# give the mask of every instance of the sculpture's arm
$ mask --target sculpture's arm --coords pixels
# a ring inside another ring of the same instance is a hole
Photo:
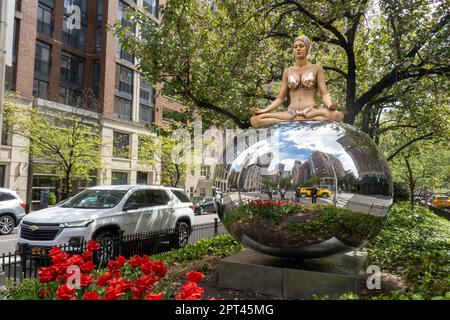
[[[278,95],[276,99],[267,107],[263,109],[259,109],[253,108],[250,110],[255,114],[259,114],[268,113],[276,109],[282,105],[285,100],[287,96],[289,91],[288,84],[288,71],[286,68],[283,73],[281,87]]]
[[[329,94],[325,79],[323,67],[319,64],[317,67],[317,83],[321,94],[322,100],[327,108],[333,110],[337,110],[337,106],[338,107],[336,103],[332,102],[331,98]]]

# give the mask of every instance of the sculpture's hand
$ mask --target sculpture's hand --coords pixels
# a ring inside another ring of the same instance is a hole
[[[264,111],[264,110],[256,108],[251,108],[251,112],[255,115],[258,115],[266,113]]]
[[[331,105],[328,106],[328,109],[332,111],[334,111],[338,110],[338,104],[336,102],[332,102]]]

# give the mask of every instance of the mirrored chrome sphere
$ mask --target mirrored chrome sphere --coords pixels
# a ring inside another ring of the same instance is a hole
[[[371,138],[349,125],[318,121],[280,123],[258,129],[249,129],[236,136],[233,142],[228,144],[224,151],[224,163],[217,168],[215,185],[223,190],[219,214],[221,220],[230,234],[244,245],[259,252],[275,256],[297,258],[317,258],[357,249],[375,237],[383,225],[393,201],[393,183],[387,162]]]

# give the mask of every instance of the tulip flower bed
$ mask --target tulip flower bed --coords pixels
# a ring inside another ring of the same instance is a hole
[[[35,299],[52,300],[58,299],[64,300],[158,300],[174,298],[178,300],[196,300],[201,299],[204,293],[204,289],[198,286],[198,282],[204,277],[203,273],[190,271],[186,275],[187,279],[176,294],[164,289],[164,279],[168,271],[166,265],[161,261],[153,261],[147,256],[135,256],[129,259],[119,255],[116,260],[110,260],[106,270],[96,270],[92,258],[95,252],[100,249],[100,245],[92,240],[87,246],[87,250],[80,255],[70,255],[59,248],[50,249],[51,265],[39,269],[39,282],[35,289]]]

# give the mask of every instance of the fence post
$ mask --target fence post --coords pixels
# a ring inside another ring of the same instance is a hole
[[[29,244],[25,243],[19,246],[20,260],[20,272],[19,279],[22,280],[26,275],[27,254],[27,253],[29,249]],[[15,266],[17,265],[16,263]]]
[[[4,286],[6,283],[6,276],[4,271],[3,270],[2,266],[4,262],[5,258],[5,254],[3,252],[3,256],[1,260],[0,261],[1,261],[0,266],[0,286]]]
[[[122,255],[122,250],[124,239],[123,240],[124,236],[124,230],[119,230],[118,232],[119,236],[118,243],[118,251],[117,251],[118,253],[116,257],[114,258],[117,258],[117,256]]]
[[[217,235],[218,233],[218,218],[214,218],[214,235]]]
[[[369,215],[372,209],[374,204],[372,203],[368,213]]]

